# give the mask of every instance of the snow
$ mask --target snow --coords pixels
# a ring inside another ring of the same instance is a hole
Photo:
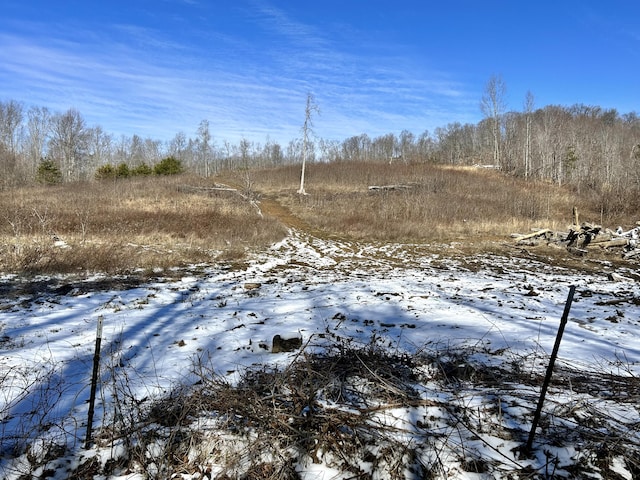
[[[52,279],[40,278],[43,288],[36,292],[23,291],[0,299],[0,433],[3,439],[0,454],[0,478],[15,479],[32,463],[46,464],[47,447],[58,445],[62,451],[82,452],[83,459],[95,454],[103,465],[115,450],[82,450],[98,318],[103,318],[101,377],[107,383],[114,368],[125,372],[130,395],[141,403],[198,380],[193,364],[205,363],[231,382],[237,382],[245,368],[258,365],[286,366],[297,353],[270,353],[273,336],[299,336],[308,351],[321,351],[329,333],[365,346],[375,339],[391,351],[416,353],[470,347],[483,363],[519,362],[538,373],[545,370],[571,284],[577,289],[560,350],[559,365],[633,378],[640,376],[640,286],[632,278],[636,272],[602,265],[603,273],[583,273],[530,259],[485,254],[469,258],[457,257],[449,251],[433,255],[433,246],[363,244],[312,237],[294,231],[267,252],[253,254],[244,268],[197,266],[185,270],[179,280],[157,280],[126,289],[93,289],[88,286],[107,280],[99,275],[78,283],[64,295],[51,287]],[[526,385],[513,385],[514,394],[492,398],[483,392],[474,397],[472,388],[460,397],[427,382],[420,386],[422,398],[458,404],[478,415],[476,432],[459,431],[461,445],[503,465],[524,465],[513,453],[519,442],[497,436],[487,426],[492,415],[515,431],[527,432],[539,390]],[[617,402],[613,392],[601,392],[599,399],[570,389],[565,392],[552,391],[546,411],[575,411],[576,417],[604,409],[616,422],[638,422],[638,411],[633,405]],[[417,430],[414,409],[402,408],[380,412],[375,421],[404,433],[409,443]],[[547,446],[536,450],[538,465],[545,465],[553,455],[555,473],[561,472],[581,454],[573,448]],[[295,466],[302,479],[342,478],[334,467],[309,461]],[[113,391],[100,385],[94,425],[112,417]],[[483,474],[465,471],[458,458],[443,456],[449,478],[484,478]],[[622,478],[632,478],[623,458],[615,456],[610,468]],[[16,286],[23,280],[14,275],[0,278],[6,286]],[[440,409],[422,407],[420,415],[442,417]],[[605,274],[615,271],[623,280],[612,283]],[[326,408],[336,408],[327,400],[318,400]],[[121,478],[144,478],[134,472]],[[440,419],[443,431],[448,428],[444,418]]]

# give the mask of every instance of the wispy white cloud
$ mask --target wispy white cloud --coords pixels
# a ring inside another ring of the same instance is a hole
[[[404,58],[382,41],[377,44],[369,40],[368,50],[372,53],[363,57],[352,50],[348,45],[362,42],[363,33],[350,29],[338,32],[319,30],[291,19],[286,13],[263,2],[254,2],[258,7],[254,18],[260,27],[282,36],[287,41],[270,52],[282,67],[284,74],[290,76],[290,82],[314,91],[320,103],[329,103],[323,108],[324,116],[331,116],[318,121],[328,120],[327,125],[341,124],[335,128],[326,127],[335,134],[371,132],[384,133],[405,129],[416,130],[425,129],[455,121],[472,121],[471,116],[464,117],[461,112],[468,109],[472,102],[469,91],[459,82],[449,80],[448,75],[421,69],[414,60]],[[474,109],[477,101],[473,98]]]
[[[247,11],[262,28],[286,39],[292,43],[298,45],[304,50],[309,49],[315,51],[319,48],[327,45],[327,39],[315,27],[296,20],[287,14],[285,10],[276,7],[264,1],[258,0],[253,0],[250,2],[251,8]]]
[[[321,108],[321,116],[315,121],[317,135],[338,139],[364,132],[373,136],[408,129],[416,133],[463,118],[471,101],[465,86],[442,73],[423,70],[411,59],[390,55],[388,46],[379,50],[383,53],[363,57],[356,54],[342,38],[297,20],[283,10],[264,2],[253,2],[249,20],[269,33],[256,39],[228,30],[193,29],[204,44],[189,44],[179,36],[138,25],[122,23],[106,26],[101,33],[77,30],[74,37],[50,34],[45,37],[17,32],[0,34],[0,81],[4,87],[1,93],[9,98],[62,111],[74,106],[90,121],[116,134],[131,134],[168,139],[178,132],[194,133],[200,120],[208,118],[215,136],[232,140],[244,137],[260,141],[267,137],[284,142],[299,135],[307,92],[314,92]]]
[[[108,128],[124,133],[134,128],[138,134],[167,137],[178,131],[195,129],[199,120],[208,117],[223,130],[229,125],[237,125],[232,134],[251,134],[250,119],[259,119],[265,107],[277,111],[276,101],[282,100],[285,89],[259,83],[230,71],[219,68],[198,70],[176,58],[177,63],[162,61],[171,65],[161,65],[144,56],[141,52],[99,48],[46,46],[23,39],[1,35],[0,44],[11,46],[0,50],[1,78],[20,78],[20,85],[3,91],[9,97],[62,110],[74,106],[86,116]],[[245,128],[237,127],[244,122]]]

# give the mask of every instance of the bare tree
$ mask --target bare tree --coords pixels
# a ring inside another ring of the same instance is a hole
[[[7,102],[0,102],[0,161],[4,168],[4,182],[13,177],[17,162],[17,154],[18,136],[23,117],[23,105],[15,101],[9,101]]]
[[[188,170],[196,172],[197,170],[197,162],[194,153],[193,148],[195,144],[193,140],[187,137],[183,131],[176,133],[172,140],[167,143],[166,148],[167,155],[175,158],[181,161],[182,163]]]
[[[139,166],[146,162],[146,155],[144,141],[139,135],[135,134],[131,137],[130,152],[130,160],[131,166]]]
[[[343,140],[341,147],[343,159],[353,161],[360,160],[361,156],[360,147],[360,136],[353,136]]]
[[[131,137],[127,137],[126,135],[121,135],[115,144],[114,153],[114,163],[124,163],[129,164],[131,157],[131,146],[132,142]]]
[[[87,132],[89,156],[91,158],[93,167],[98,167],[110,161],[112,143],[112,139],[111,135],[105,133],[101,126],[97,126],[88,130]]]
[[[180,130],[168,144],[168,154],[178,159],[183,160],[183,154],[186,150],[187,146],[187,141],[186,134]]]
[[[426,161],[432,159],[434,152],[436,148],[436,144],[432,136],[427,129],[418,137],[416,147],[417,153],[422,161]]]
[[[319,114],[319,109],[312,94],[308,92],[305,110],[305,120],[302,129],[303,134],[302,165],[300,181],[300,187],[297,193],[303,195],[307,194],[304,187],[306,163],[310,153],[310,146],[309,137],[313,132],[312,114],[315,112]]]
[[[232,161],[233,148],[232,144],[227,140],[223,140],[221,155],[225,156],[220,160],[220,167],[228,169],[232,168],[233,160]]]
[[[531,135],[532,117],[534,109],[534,96],[529,90],[525,97],[524,111],[525,117],[525,134],[524,157],[524,177],[529,178],[531,171]]]
[[[386,161],[391,163],[396,152],[397,148],[397,140],[393,132],[376,138],[372,141],[372,156],[379,161]]]
[[[251,154],[250,152],[251,144],[246,138],[242,138],[238,147],[241,165],[243,171],[244,179],[244,193],[248,199],[252,199],[253,191],[253,180],[251,174],[250,164]]]
[[[340,142],[337,140],[327,140],[321,138],[319,141],[319,149],[321,153],[321,158],[325,161],[331,162],[336,161],[340,158]]]
[[[162,141],[155,139],[149,138],[145,138],[144,142],[145,162],[152,164],[158,162],[162,159],[163,154]]]
[[[78,110],[70,109],[63,114],[58,114],[54,116],[52,126],[52,137],[50,141],[51,149],[61,161],[64,180],[79,180],[83,167],[82,163],[86,156],[88,144],[88,131],[86,127],[85,122]]]
[[[280,144],[271,140],[268,138],[262,150],[261,154],[263,165],[272,166],[276,166],[281,165],[284,161],[284,154],[282,148]]]
[[[413,160],[414,155],[415,139],[415,135],[411,132],[405,129],[400,133],[399,142],[400,154],[402,159],[406,163]]]
[[[204,176],[208,178],[211,174],[210,169],[210,162],[212,158],[212,146],[211,144],[212,138],[209,127],[209,121],[205,119],[200,122],[197,133],[198,135],[198,154],[200,162],[204,165]]]
[[[506,103],[505,99],[506,91],[506,86],[501,76],[493,75],[489,80],[486,86],[481,102],[481,110],[484,115],[492,121],[493,147],[493,159],[494,163],[497,167],[502,168],[502,161],[500,153],[501,133],[501,118],[506,109]]]
[[[289,141],[286,147],[285,156],[287,163],[292,164],[298,163],[300,158],[302,157],[302,142],[300,138],[296,138]]]
[[[45,107],[31,107],[27,112],[27,128],[26,149],[29,162],[30,174],[34,176],[39,163],[46,155],[46,147],[49,136],[51,132],[52,122],[52,113]]]

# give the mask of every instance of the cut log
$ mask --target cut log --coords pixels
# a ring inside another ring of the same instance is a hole
[[[551,230],[549,229],[543,229],[541,230],[537,230],[537,231],[530,234],[523,235],[519,235],[515,237],[517,242],[524,240],[544,235],[551,232]]]
[[[612,235],[609,233],[605,233],[599,232],[593,239],[592,237],[591,243],[604,243],[608,242],[612,240]]]
[[[570,253],[575,255],[578,256],[583,256],[588,254],[588,250],[581,248],[579,248],[570,246],[566,248]]]
[[[625,246],[629,243],[629,239],[625,238],[616,238],[605,242],[601,242],[597,244],[601,247],[604,248],[616,247]]]
[[[613,272],[612,272],[607,275],[608,280],[615,282],[616,282],[624,281],[629,280],[623,276]]]

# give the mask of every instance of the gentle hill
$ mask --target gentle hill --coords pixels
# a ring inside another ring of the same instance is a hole
[[[582,220],[611,226],[632,226],[636,220],[621,210],[603,208],[603,199],[553,184],[522,180],[491,169],[421,164],[358,162],[311,163],[307,170],[306,196],[297,194],[300,166],[294,165],[266,169],[228,170],[208,178],[185,175],[109,180],[48,186],[13,188],[0,192],[0,211],[4,212],[0,224],[1,272],[152,272],[190,264],[241,260],[247,249],[261,249],[283,238],[289,227],[319,236],[329,236],[367,242],[434,244],[435,248],[453,242],[461,243],[466,254],[495,248],[515,232],[529,232],[533,228],[564,230],[572,223],[572,207],[578,207]],[[235,190],[219,188],[220,184],[233,186]]]

